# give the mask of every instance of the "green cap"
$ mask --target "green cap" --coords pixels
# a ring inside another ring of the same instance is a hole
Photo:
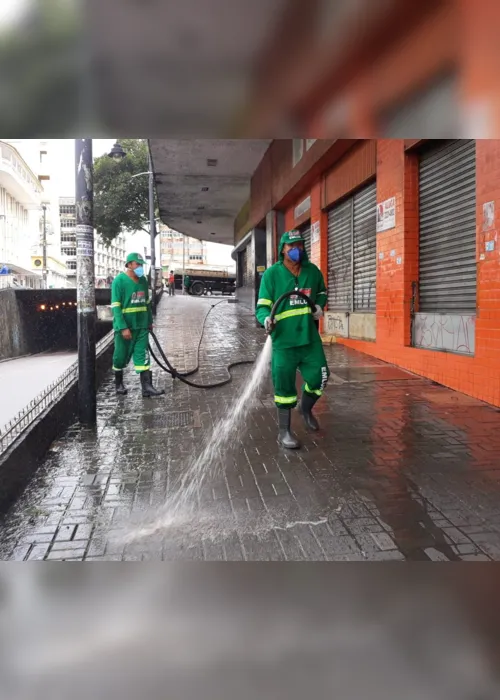
[[[293,229],[289,231],[284,233],[281,239],[280,244],[282,246],[285,244],[291,244],[299,242],[304,242],[304,239],[300,231],[296,229]]]
[[[285,244],[291,244],[299,242],[305,243],[304,238],[300,231],[296,229],[292,229],[291,231],[285,232],[281,238],[279,245],[279,254],[282,259],[284,256],[283,249]],[[308,256],[304,245],[304,255],[303,253],[302,263],[306,263],[309,262]]]
[[[145,262],[141,255],[137,253],[131,253],[127,256],[126,261],[127,266],[130,262],[135,262],[140,265],[144,265],[146,263]]]

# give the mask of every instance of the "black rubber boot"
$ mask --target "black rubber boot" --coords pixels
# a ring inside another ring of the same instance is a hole
[[[319,397],[310,395],[304,392],[302,395],[301,400],[299,407],[299,410],[303,417],[305,423],[308,428],[313,431],[318,431],[320,427],[318,422],[312,413],[312,410],[317,401]]]
[[[278,411],[279,439],[280,444],[287,449],[297,449],[301,446],[299,442],[291,432],[291,409],[279,408]]]
[[[116,394],[121,395],[127,395],[128,391],[124,385],[123,382],[123,371],[115,371],[115,384]]]
[[[153,387],[152,380],[152,371],[145,371],[140,374],[142,389],[142,397],[157,397],[161,396],[165,394],[165,390],[158,390]]]

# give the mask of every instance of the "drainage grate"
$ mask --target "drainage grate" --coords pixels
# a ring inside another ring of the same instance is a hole
[[[167,428],[171,428],[194,427],[194,420],[195,416],[193,411],[181,411],[179,412],[170,412],[165,415],[165,423]]]

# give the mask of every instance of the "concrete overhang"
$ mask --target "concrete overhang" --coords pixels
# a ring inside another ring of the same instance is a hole
[[[180,232],[198,239],[232,245],[234,240],[234,220],[250,195],[250,180],[272,140],[224,139],[151,139],[149,143],[152,158],[161,219],[165,224]]]

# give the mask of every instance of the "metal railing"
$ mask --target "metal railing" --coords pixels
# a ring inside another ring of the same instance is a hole
[[[26,431],[29,427],[43,412],[57,401],[78,379],[78,360],[76,360],[67,370],[48,386],[4,426],[0,428],[0,457],[21,434]],[[98,357],[112,344],[115,331],[111,331],[96,344],[96,356]]]

